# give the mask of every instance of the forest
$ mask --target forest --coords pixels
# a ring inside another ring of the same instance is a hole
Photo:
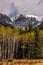
[[[6,59],[10,60],[15,59],[43,59],[43,29],[41,30],[37,27],[34,28],[34,30],[30,24],[29,27],[28,31],[26,27],[25,30],[22,30],[18,28],[11,28],[9,25],[8,27],[0,26],[0,60]]]

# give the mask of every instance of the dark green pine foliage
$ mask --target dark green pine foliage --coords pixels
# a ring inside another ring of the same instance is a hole
[[[35,34],[35,38],[33,50],[33,58],[38,59],[41,57],[41,45],[40,38],[39,29],[40,28],[36,27],[34,29]]]
[[[29,32],[32,32],[33,30],[32,26],[33,25],[29,24]]]
[[[28,58],[31,59],[33,58],[33,43],[31,43],[31,33],[33,30],[32,26],[33,25],[29,24],[29,30],[28,30],[30,33],[30,38],[28,48],[29,46],[28,50],[29,50],[28,54],[29,52],[28,56],[29,54]]]
[[[22,59],[23,57],[23,49],[20,47],[23,45],[22,40],[21,38],[18,45],[17,57],[17,58]]]

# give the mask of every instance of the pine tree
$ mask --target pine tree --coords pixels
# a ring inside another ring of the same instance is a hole
[[[29,24],[29,28],[30,38],[28,44],[28,50],[29,48],[28,55],[29,55],[28,58],[31,59],[32,57],[32,55],[33,51],[32,53],[33,48],[32,50],[33,47],[31,41],[31,34],[33,30],[32,26],[33,25]]]
[[[31,24],[29,24],[29,31],[30,33],[33,29]]]
[[[35,27],[34,32],[35,30],[35,38],[34,45],[33,54],[33,58],[38,59],[36,58],[40,58],[41,53],[40,55],[41,51],[41,45],[40,40],[39,29],[38,27]]]

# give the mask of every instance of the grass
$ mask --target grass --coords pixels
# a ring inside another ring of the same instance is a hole
[[[15,59],[11,61],[3,60],[4,61],[0,62],[0,65],[43,65],[43,59],[37,60],[33,59],[35,60],[31,59],[33,60],[29,60],[25,59],[21,60],[18,59],[18,60]]]

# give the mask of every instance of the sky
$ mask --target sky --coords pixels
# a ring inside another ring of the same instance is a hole
[[[43,16],[43,0],[0,0],[0,13],[6,14],[7,16],[12,17],[22,13],[25,14],[38,16]]]

